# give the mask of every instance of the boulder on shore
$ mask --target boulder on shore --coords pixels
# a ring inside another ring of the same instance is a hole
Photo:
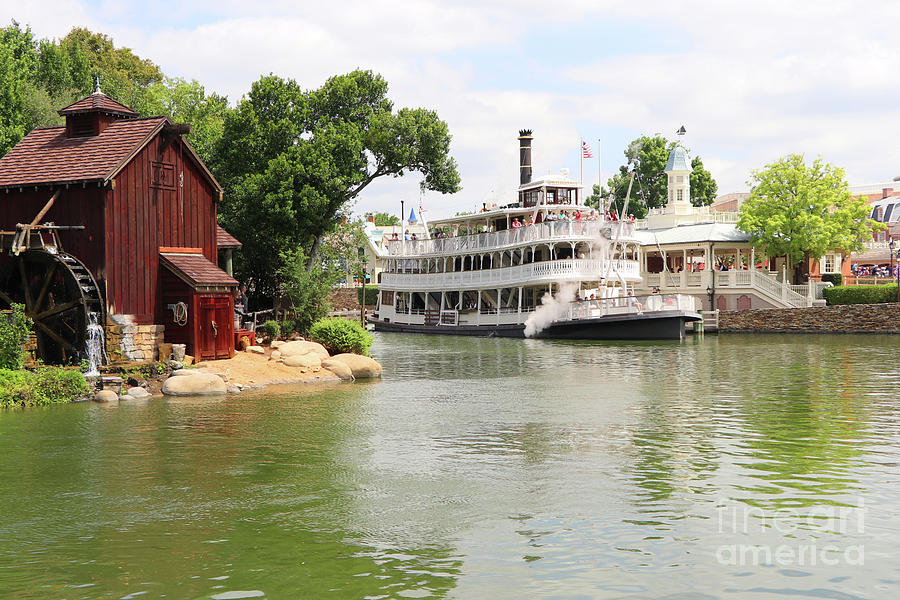
[[[320,360],[328,359],[329,355],[327,349],[319,343],[301,340],[286,342],[278,347],[282,357],[285,358],[298,355],[314,354],[319,356]]]
[[[95,394],[93,400],[97,402],[104,403],[118,401],[119,397],[117,393],[111,390],[102,389]]]
[[[162,389],[162,393],[166,395],[180,396],[195,395],[219,395],[227,393],[227,386],[223,379],[217,375],[213,374],[196,372],[189,376],[176,376],[170,377],[163,382]]]
[[[133,386],[127,390],[126,394],[131,396],[135,398],[142,397],[150,396],[151,394],[147,390],[142,387],[138,386]]]
[[[353,379],[354,377],[352,370],[345,362],[329,358],[329,359],[322,361],[321,367],[333,373],[341,379],[346,380]]]
[[[382,366],[376,361],[370,357],[353,354],[345,353],[331,357],[332,360],[339,361],[347,365],[355,378],[359,378],[380,377],[382,373]]]
[[[320,368],[322,364],[322,357],[316,353],[309,352],[311,353],[291,355],[283,358],[283,362],[284,366],[306,368],[311,369]]]

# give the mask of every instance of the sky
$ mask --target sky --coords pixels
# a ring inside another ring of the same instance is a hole
[[[386,78],[395,107],[424,107],[435,111],[449,125],[464,190],[456,194],[420,193],[418,174],[373,182],[356,201],[354,212],[383,211],[399,215],[401,199],[408,208],[422,203],[429,219],[476,208],[486,201],[514,202],[518,176],[518,129],[532,128],[534,175],[567,168],[574,179],[581,177],[580,140],[584,139],[601,158],[583,160],[584,186],[604,180],[624,162],[623,150],[637,136],[660,134],[672,140],[681,124],[688,130],[682,141],[693,156],[699,156],[718,183],[720,194],[747,190],[751,172],[791,152],[818,157],[845,169],[851,185],[891,181],[900,171],[900,2],[817,0],[694,1],[520,0],[333,0],[329,2],[217,0],[139,2],[120,0],[0,0],[0,17],[30,26],[37,37],[60,38],[77,25],[110,35],[115,42],[158,64],[166,75],[194,79],[236,103],[260,76],[271,73],[295,79],[307,90],[320,86],[329,76],[358,68],[375,70]]]

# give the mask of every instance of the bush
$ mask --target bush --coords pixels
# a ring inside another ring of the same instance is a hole
[[[369,306],[377,304],[378,290],[378,286],[366,286],[365,291],[365,305]],[[358,302],[362,302],[362,295],[363,291],[362,287],[357,289],[357,296]]]
[[[69,402],[85,396],[89,393],[90,387],[79,370],[54,367],[43,367],[34,373],[35,394],[40,404],[45,404]]]
[[[0,369],[0,407],[23,406],[34,406],[69,402],[88,396],[90,389],[82,374],[78,370],[55,367],[44,367],[35,372],[20,370]]]
[[[281,328],[277,322],[273,320],[266,320],[263,324],[258,326],[257,333],[261,334],[264,337],[270,339],[275,339],[279,337],[281,332]]]
[[[32,322],[24,313],[24,306],[20,304],[11,304],[12,313],[0,316],[0,369],[19,369],[23,367],[26,356],[23,347],[30,335]]]
[[[823,274],[821,278],[822,282],[831,282],[835,286],[842,286],[842,274],[838,273],[830,273],[828,274]]]
[[[338,281],[337,274],[323,267],[320,262],[308,270],[306,266],[306,256],[300,248],[282,256],[284,264],[278,273],[285,296],[295,316],[295,329],[304,335],[316,321],[326,316],[331,309],[332,285]]]
[[[296,329],[295,321],[289,319],[283,320],[280,325],[280,333],[281,337],[286,338],[290,336]]]
[[[372,337],[359,322],[336,317],[320,319],[311,326],[309,333],[309,337],[325,346],[332,353],[351,353],[367,355],[373,341]]]
[[[884,285],[864,286],[840,286],[823,289],[823,293],[828,305],[866,304],[881,303],[889,303],[897,301],[898,288],[897,284],[888,284]]]

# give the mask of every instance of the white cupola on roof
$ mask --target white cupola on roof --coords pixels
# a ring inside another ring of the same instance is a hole
[[[690,175],[692,171],[690,159],[686,150],[680,145],[676,145],[669,155],[665,170],[667,176],[668,188],[668,198],[667,207],[686,206],[690,206]]]

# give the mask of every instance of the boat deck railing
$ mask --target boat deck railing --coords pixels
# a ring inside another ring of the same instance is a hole
[[[576,300],[565,305],[551,319],[556,322],[599,318],[612,315],[644,315],[669,311],[697,312],[697,300],[692,296],[681,294],[651,294],[648,295]],[[542,307],[484,307],[477,309],[412,309],[395,312],[394,322],[401,324],[421,324],[433,326],[480,325],[522,322],[521,317],[540,310]],[[413,318],[424,314],[424,319]],[[514,320],[501,319],[504,315]]]
[[[578,258],[543,261],[507,267],[469,271],[458,271],[431,273],[395,273],[383,272],[381,276],[381,285],[388,289],[403,291],[431,290],[505,287],[568,280],[588,281],[620,276],[630,281],[640,281],[640,264],[637,260],[621,259],[610,261]]]
[[[603,238],[633,239],[635,226],[634,222],[597,220],[599,221],[555,221],[523,226],[495,232],[421,240],[385,240],[384,245],[390,256],[417,256],[433,254],[446,254],[488,252],[533,243],[555,242],[561,239],[572,240],[595,240]]]
[[[678,311],[697,312],[697,300],[692,296],[680,294],[651,294],[636,296],[623,296],[612,298],[588,299],[571,302],[565,316],[565,320],[592,319],[609,315],[626,314],[632,314],[641,315],[649,313],[669,311]]]

